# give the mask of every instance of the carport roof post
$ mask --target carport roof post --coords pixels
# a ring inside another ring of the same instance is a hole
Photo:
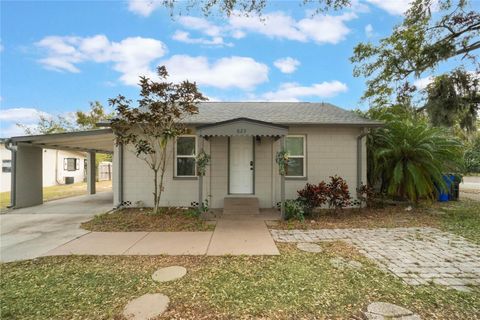
[[[14,169],[12,178],[14,187],[11,191],[11,197],[13,200],[12,206],[15,208],[29,207],[43,203],[43,168],[42,164],[43,160],[43,155],[42,148],[38,146],[25,145],[17,146],[15,151],[14,162],[11,164]]]

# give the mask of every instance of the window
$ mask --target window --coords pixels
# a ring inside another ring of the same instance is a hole
[[[64,158],[64,170],[69,171],[74,171],[79,170],[80,161],[76,158]]]
[[[192,177],[196,176],[196,136],[181,136],[176,139],[175,154],[175,176],[180,177]]]
[[[2,160],[2,172],[6,173],[10,173],[11,171],[11,160]]]
[[[286,176],[289,177],[306,177],[305,170],[305,136],[302,135],[286,136],[286,150],[290,156],[289,158],[288,169]]]

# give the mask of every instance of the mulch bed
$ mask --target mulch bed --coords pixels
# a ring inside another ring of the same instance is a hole
[[[161,213],[155,214],[148,208],[127,208],[108,213],[98,215],[86,222],[82,223],[81,227],[87,230],[105,232],[127,232],[142,231],[147,232],[200,231],[210,231],[214,229],[214,225],[200,218],[188,213],[189,209],[183,208],[163,208]]]
[[[345,209],[336,213],[331,210],[320,210],[320,212],[305,218],[305,221],[298,221],[294,220],[284,221],[280,221],[277,223],[271,222],[268,224],[276,229],[317,229],[340,228],[383,228],[406,227],[418,227],[422,226],[439,227],[439,215],[430,209],[418,208],[408,208],[404,206],[390,206],[385,208],[379,208]]]

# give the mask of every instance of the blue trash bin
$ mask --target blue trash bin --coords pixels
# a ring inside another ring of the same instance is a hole
[[[445,202],[449,201],[450,197],[452,182],[453,184],[454,176],[452,175],[443,175],[443,179],[445,183],[447,191],[439,191],[438,201],[441,202]]]

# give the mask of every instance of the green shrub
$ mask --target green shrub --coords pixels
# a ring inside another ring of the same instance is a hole
[[[446,186],[442,175],[447,172],[458,172],[462,157],[462,145],[458,139],[454,138],[450,132],[443,128],[431,127],[427,122],[420,119],[392,116],[386,123],[386,127],[374,130],[370,133],[367,141],[370,155],[371,181],[374,185],[377,181],[382,181],[382,188],[388,195],[414,201],[424,197],[435,198],[438,188],[445,191]]]
[[[297,220],[304,221],[305,210],[304,209],[304,203],[301,201],[297,199],[294,200],[290,199],[286,200],[284,204],[285,208],[285,219],[288,220],[293,219]]]
[[[464,163],[466,172],[471,173],[480,173],[480,134],[477,134],[477,135],[472,142],[467,145],[466,150],[464,156]]]

